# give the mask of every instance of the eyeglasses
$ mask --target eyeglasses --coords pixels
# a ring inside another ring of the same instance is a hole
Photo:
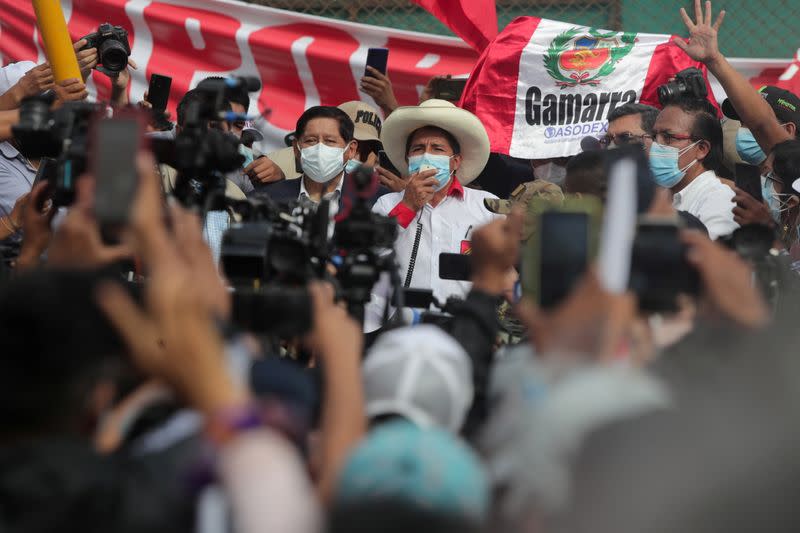
[[[647,134],[637,135],[627,132],[614,135],[607,135],[598,139],[600,144],[603,148],[607,148],[612,142],[618,146],[633,144],[644,144],[644,139],[648,139],[653,140],[652,136]]]
[[[689,135],[678,134],[674,134],[667,132],[657,132],[654,137],[657,143],[667,146],[670,146],[677,141],[692,140],[692,137]]]

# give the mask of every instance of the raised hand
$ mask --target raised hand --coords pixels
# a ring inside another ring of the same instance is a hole
[[[362,77],[360,81],[360,89],[371,96],[376,103],[383,111],[386,116],[399,106],[394,94],[391,81],[388,77],[373,67],[366,66],[371,75]]]
[[[710,0],[705,1],[705,15],[702,11],[700,0],[695,0],[695,22],[691,19],[684,8],[679,9],[681,16],[689,32],[689,41],[679,38],[675,38],[675,43],[693,59],[707,64],[716,61],[720,56],[718,45],[718,32],[725,15],[725,11],[721,10],[712,26],[712,6]]]

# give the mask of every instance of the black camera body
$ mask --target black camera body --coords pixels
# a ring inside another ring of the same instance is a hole
[[[706,83],[701,70],[695,67],[690,67],[677,73],[672,81],[662,85],[657,88],[658,99],[662,106],[666,105],[670,102],[678,98],[689,98],[701,100],[705,100],[708,95]]]
[[[88,41],[82,49],[96,48],[98,51],[98,64],[103,65],[97,69],[112,77],[127,68],[128,58],[131,53],[128,37],[128,32],[120,26],[114,26],[109,23],[104,23],[99,26],[97,31],[82,37]]]
[[[57,170],[50,185],[53,203],[57,207],[70,205],[74,201],[75,191],[75,181],[86,171],[90,124],[104,109],[102,105],[84,102],[68,102],[55,111],[50,110],[53,100],[53,93],[46,93],[23,100],[20,110],[20,118],[18,124],[12,128],[12,133],[24,156],[33,159],[48,157],[57,160]]]
[[[307,283],[315,279],[325,279],[336,284],[338,297],[345,301],[352,316],[363,322],[364,306],[370,299],[372,289],[383,271],[397,277],[393,249],[397,229],[396,220],[371,213],[367,199],[376,179],[371,168],[363,168],[348,177],[354,185],[355,195],[349,208],[344,210],[331,235],[329,200],[323,200],[317,207],[302,201],[280,206],[266,198],[262,201],[251,199],[229,205],[246,221],[230,228],[223,236],[221,258],[224,272],[235,288],[234,305],[239,311],[236,320],[239,325],[245,324],[254,332],[278,334],[275,320],[245,315],[268,305],[254,301],[261,294],[272,302],[280,302],[282,297],[294,310],[307,308],[311,305],[301,304],[297,290],[304,291]],[[330,262],[336,265],[335,279],[327,270]],[[284,314],[292,311],[284,306]],[[259,312],[265,317],[271,313]]]

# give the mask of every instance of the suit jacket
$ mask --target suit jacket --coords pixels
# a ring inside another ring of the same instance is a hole
[[[302,176],[297,179],[286,179],[268,184],[257,186],[254,191],[250,194],[251,197],[266,196],[275,202],[280,203],[286,203],[298,200],[300,192]],[[347,175],[345,175],[341,194],[339,200],[339,211],[342,211],[342,199],[346,197],[355,200],[355,191]],[[376,191],[368,200],[370,208],[374,205],[378,198],[392,191],[380,184]]]

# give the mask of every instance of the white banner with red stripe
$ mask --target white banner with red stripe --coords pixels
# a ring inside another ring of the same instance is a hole
[[[599,61],[605,50],[588,55],[582,49],[605,48],[616,38],[625,49],[624,34],[582,31],[558,42],[548,71],[544,61],[554,40],[575,25],[527,18],[512,22],[486,51],[492,55],[500,44],[512,61],[495,62],[496,55],[478,57],[472,49],[457,39],[333,20],[227,0],[61,0],[73,40],[94,31],[103,21],[122,26],[129,32],[132,55],[139,68],[134,73],[130,95],[133,102],[141,100],[151,73],[165,74],[174,78],[170,106],[173,113],[180,96],[207,76],[249,75],[261,78],[263,90],[252,95],[251,113],[267,114],[267,144],[278,147],[304,109],[315,104],[337,105],[347,100],[372,100],[357,89],[369,47],[389,47],[389,73],[400,105],[413,105],[429,77],[442,74],[465,76],[475,68],[475,79],[470,83],[472,99],[466,101],[488,126],[494,150],[514,155],[547,157],[575,152],[575,143],[538,142],[525,131],[536,132],[540,140],[553,125],[528,126],[525,116],[529,88],[542,88],[538,111],[542,122],[554,112],[543,101],[549,95],[597,93],[596,107],[589,118],[591,103],[582,107],[578,121],[568,125],[600,129],[613,100],[616,104],[632,99],[632,90],[638,99],[655,102],[654,86],[685,63],[671,56],[675,48],[667,45],[668,36],[637,34],[633,49],[614,61],[609,74],[606,60],[599,68],[576,69],[576,60]],[[45,60],[31,4],[28,0],[0,0],[0,63],[27,60],[39,63]],[[790,61],[766,63],[760,72],[756,60],[744,60],[756,86],[775,80]],[[101,99],[107,98],[111,87],[105,75],[95,72],[87,83],[92,93]],[[492,90],[509,97],[495,102],[486,101]],[[497,73],[488,73],[488,62],[497,67]],[[666,65],[660,73],[647,66]],[[532,106],[537,93],[530,93]]]

